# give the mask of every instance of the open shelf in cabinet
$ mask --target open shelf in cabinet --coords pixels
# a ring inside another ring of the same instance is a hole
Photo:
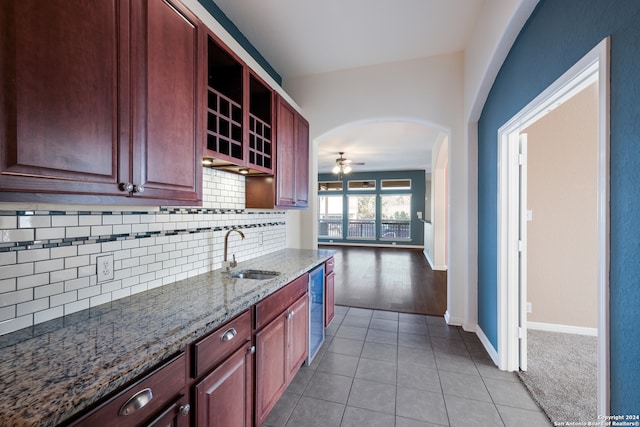
[[[244,134],[244,111],[243,107],[244,95],[244,64],[216,39],[210,34],[208,38],[207,81],[208,86],[207,101],[207,130],[206,151],[214,155],[216,159],[242,164],[245,158],[243,146]]]

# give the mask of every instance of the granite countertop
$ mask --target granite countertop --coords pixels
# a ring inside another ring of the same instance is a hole
[[[25,426],[54,426],[91,405],[178,352],[198,338],[206,334],[333,255],[333,251],[286,249],[240,263],[234,270],[251,269],[280,271],[281,275],[269,280],[253,280],[231,279],[221,270],[193,277],[15,332],[0,337],[0,425]]]

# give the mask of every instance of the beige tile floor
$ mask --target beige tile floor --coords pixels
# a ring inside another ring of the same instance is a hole
[[[336,306],[336,317],[327,329],[325,342],[312,364],[302,367],[263,425],[270,427],[416,427],[455,426],[491,427],[500,426],[534,427],[551,425],[515,374],[498,371],[475,335],[447,325],[442,318],[437,317]]]

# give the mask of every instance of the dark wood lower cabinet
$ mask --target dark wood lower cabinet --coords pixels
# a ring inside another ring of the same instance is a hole
[[[182,396],[179,400],[175,402],[167,408],[154,419],[147,424],[146,427],[187,427],[191,424],[189,423],[190,415],[188,410],[189,406],[188,396]]]
[[[186,347],[184,351],[69,424],[62,425],[98,427],[189,427],[260,427],[308,356],[309,330],[309,273],[305,273],[247,310]]]
[[[197,427],[252,427],[253,413],[253,392],[252,369],[253,354],[250,340],[230,356],[223,363],[204,378],[195,387],[195,418]]]
[[[307,293],[304,296],[299,299],[290,307],[286,326],[287,332],[287,351],[286,364],[287,370],[286,381],[288,385],[308,356],[309,330],[309,298]]]
[[[78,427],[84,426],[93,427],[136,427],[142,425],[185,427],[189,425],[190,414],[189,401],[185,387],[186,383],[186,358],[184,352],[110,398],[87,414],[67,425]]]
[[[286,346],[286,334],[285,325],[287,321],[284,313],[275,319],[256,334],[256,379],[256,425],[260,426],[264,421],[275,404],[286,388],[287,375],[285,362]]]
[[[256,368],[256,425],[260,426],[265,420],[307,357],[308,353],[308,330],[309,302],[307,292],[280,315],[256,334],[256,351],[257,355]]]
[[[335,273],[331,272],[325,276],[325,326],[326,328],[333,319],[335,315]]]

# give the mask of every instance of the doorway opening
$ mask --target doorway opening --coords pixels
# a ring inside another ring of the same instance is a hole
[[[499,172],[498,195],[498,364],[500,369],[510,371],[527,370],[527,251],[528,247],[527,228],[532,215],[527,208],[527,138],[524,131],[566,101],[592,84],[597,83],[597,164],[595,216],[596,229],[594,233],[596,266],[597,318],[597,398],[599,415],[607,415],[609,408],[609,337],[608,333],[609,303],[609,139],[609,40],[605,39],[548,88],[498,130]]]

